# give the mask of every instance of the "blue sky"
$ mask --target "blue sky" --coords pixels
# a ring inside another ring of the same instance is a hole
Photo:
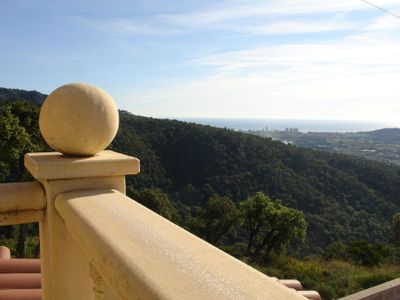
[[[60,85],[71,82],[85,82],[97,85],[108,91],[115,99],[119,108],[141,115],[157,117],[220,117],[369,120],[400,126],[400,19],[383,12],[360,0],[294,0],[242,1],[116,0],[112,1],[96,0],[14,0],[0,2],[0,86],[50,92]],[[400,0],[374,0],[374,4],[400,15]]]

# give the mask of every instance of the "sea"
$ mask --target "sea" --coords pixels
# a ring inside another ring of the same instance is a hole
[[[223,128],[227,128],[238,131],[259,130],[265,129],[272,130],[284,130],[288,128],[294,128],[301,132],[351,132],[370,131],[388,127],[392,127],[388,124],[378,122],[360,121],[329,120],[281,119],[262,119],[228,118],[177,118],[177,120]]]

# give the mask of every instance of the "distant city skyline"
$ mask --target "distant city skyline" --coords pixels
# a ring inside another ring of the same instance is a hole
[[[15,0],[0,2],[0,29],[2,40],[0,51],[0,86],[40,91],[47,94],[60,85],[71,82],[86,82],[100,86],[110,93],[116,101],[119,108],[143,116],[174,118],[246,118],[340,120],[358,120],[384,123],[391,126],[400,126],[400,17],[400,0],[377,0],[369,2],[391,13],[385,12],[361,0],[338,0],[334,1],[308,0],[233,0],[225,1],[195,0],[191,1],[175,0],[170,1],[152,0],[91,0],[49,1]]]
[[[273,130],[277,130],[296,129],[302,132],[348,132],[371,131],[388,127],[392,127],[390,123],[384,122],[340,120],[331,120],[323,119],[325,120],[311,119],[273,119],[275,118],[264,119],[250,118],[252,119],[240,118],[177,118],[178,120],[200,124],[245,131],[250,130],[262,130],[266,129]]]

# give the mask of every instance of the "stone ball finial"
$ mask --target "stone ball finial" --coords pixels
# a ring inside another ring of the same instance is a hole
[[[39,125],[41,133],[48,145],[55,150],[64,154],[82,156],[93,155],[105,149],[111,142],[118,131],[119,121],[118,111],[115,103],[110,95],[102,89],[91,85],[79,83],[71,83],[60,87],[53,91],[46,99],[41,108],[39,119]]]

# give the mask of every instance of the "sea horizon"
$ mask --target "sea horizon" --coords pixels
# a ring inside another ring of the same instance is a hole
[[[208,125],[221,128],[227,128],[238,131],[259,130],[268,128],[270,130],[284,130],[287,128],[295,128],[304,133],[309,132],[350,132],[371,131],[384,128],[395,127],[395,126],[382,122],[370,121],[333,120],[297,119],[274,119],[252,118],[193,118],[189,117],[187,118],[184,117],[180,118],[168,118],[171,119],[175,119],[181,121],[204,125]]]

